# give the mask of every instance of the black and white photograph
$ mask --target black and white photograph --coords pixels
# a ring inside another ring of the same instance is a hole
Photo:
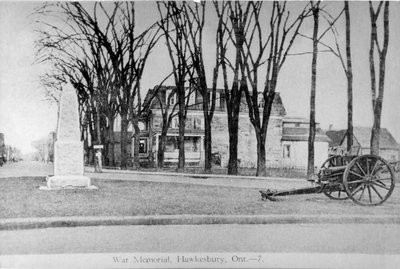
[[[273,1],[220,1],[214,0],[166,1],[0,1],[0,268],[305,268],[394,269],[400,267],[400,1]]]

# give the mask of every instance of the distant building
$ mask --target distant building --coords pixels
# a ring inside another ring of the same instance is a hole
[[[330,138],[329,147],[329,151],[328,149],[329,155],[344,155],[346,152],[347,145],[342,146],[342,141],[346,133],[346,130],[328,130],[330,131],[326,131],[326,135]]]
[[[399,162],[399,145],[390,132],[385,128],[381,128],[380,137],[380,150],[379,155],[383,158],[390,162]],[[357,155],[370,154],[370,150],[371,128],[365,127],[353,127],[353,142],[352,153]],[[335,153],[340,153],[342,154],[346,152],[347,144],[347,134],[346,130],[341,130],[337,131],[329,131],[325,133],[331,138],[330,152]]]
[[[268,127],[266,143],[266,167],[306,168],[308,155],[308,133],[309,123],[306,119],[286,117],[286,111],[279,93],[276,93]],[[157,162],[157,153],[162,124],[162,118],[161,105],[166,105],[168,94],[175,88],[164,86],[158,93],[158,98],[153,98],[147,114],[140,124],[141,135],[139,148],[141,162],[154,166]],[[190,97],[185,128],[185,155],[187,165],[199,166],[203,164],[204,152],[203,142],[204,138],[204,127],[202,105],[202,97],[196,90]],[[225,99],[223,90],[217,90],[216,106],[212,124],[212,153],[221,157],[219,164],[223,167],[227,167],[229,156],[229,138]],[[239,119],[238,163],[240,167],[253,168],[257,166],[257,144],[254,129],[249,119],[246,102],[243,97]],[[164,153],[166,165],[178,163],[178,132],[179,122],[176,116],[172,121],[167,136],[167,145]],[[315,164],[320,165],[327,159],[329,138],[318,128],[315,143]],[[115,159],[118,166],[120,162],[120,132],[115,132]],[[120,130],[120,118],[115,119],[114,130]],[[146,97],[145,102],[153,95],[155,90],[151,88]],[[172,106],[176,101],[176,96],[170,100]],[[132,135],[132,128],[128,129]],[[260,102],[260,108],[264,104]],[[133,152],[130,147],[129,152]]]
[[[4,133],[0,133],[0,158],[4,158],[5,160],[6,156],[6,148],[4,136]]]
[[[303,118],[283,118],[283,132],[282,139],[283,159],[282,159],[284,167],[290,167],[303,168],[307,167],[308,161],[308,150],[309,128],[309,121]],[[328,158],[328,149],[330,140],[326,134],[321,130],[317,122],[314,146],[314,153],[315,165],[318,166],[322,165],[324,161]]]

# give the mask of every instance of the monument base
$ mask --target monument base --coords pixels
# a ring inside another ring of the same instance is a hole
[[[54,176],[48,177],[46,178],[47,184],[47,186],[40,187],[41,190],[67,189],[97,189],[97,187],[92,185],[91,186],[91,181],[89,177],[85,176],[75,175],[62,175],[64,176],[56,175],[58,176]]]

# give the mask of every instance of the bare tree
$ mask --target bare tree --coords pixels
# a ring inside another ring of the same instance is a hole
[[[316,128],[315,117],[315,101],[316,89],[317,67],[318,45],[319,11],[320,11],[320,0],[316,4],[311,0],[311,5],[314,23],[313,34],[313,51],[311,71],[312,76],[311,79],[310,109],[310,125],[309,129],[308,152],[308,158],[307,177],[310,179],[314,176],[314,145]]]
[[[265,17],[261,14],[263,2],[251,2],[251,19],[246,27],[243,54],[244,72],[247,72],[241,76],[247,76],[249,83],[248,87],[244,88],[247,102],[250,121],[254,128],[257,140],[257,176],[266,176],[266,141],[268,125],[275,97],[275,92],[280,71],[284,64],[290,50],[296,39],[299,34],[299,30],[304,20],[308,15],[308,4],[291,23],[289,22],[291,18],[291,14],[287,7],[287,2],[274,1],[272,5],[269,23],[267,32],[262,25],[261,18]],[[266,62],[266,68],[264,88],[259,89],[259,76],[262,67]],[[259,99],[260,95],[263,98]]]
[[[159,140],[157,155],[157,164],[159,168],[164,168],[164,160],[167,137],[168,130],[171,124],[173,118],[176,114],[175,112],[178,103],[173,104],[171,102],[172,99],[175,98],[176,92],[176,87],[172,87],[168,95],[166,90],[161,96],[166,97],[161,99],[158,95],[158,100],[162,116],[161,134]],[[172,104],[172,108],[171,105]]]
[[[101,142],[100,118],[99,111],[100,107],[96,100],[98,96],[98,91],[96,90],[94,82],[93,69],[88,61],[83,61],[77,57],[69,57],[65,58],[49,54],[46,59],[46,61],[51,60],[54,64],[53,70],[41,77],[41,81],[46,90],[46,95],[50,98],[55,99],[57,103],[63,84],[69,82],[74,86],[77,91],[80,116],[80,123],[82,137],[85,141],[85,149],[88,153],[88,143],[92,144],[100,140]],[[89,138],[91,142],[88,141]]]
[[[189,45],[188,48],[193,71],[189,72],[190,80],[195,89],[202,97],[202,106],[204,122],[204,171],[207,173],[211,172],[212,164],[212,131],[211,124],[214,114],[216,103],[216,91],[219,72],[220,61],[219,56],[219,47],[217,46],[211,84],[212,84],[211,88],[208,87],[207,77],[204,63],[203,42],[203,32],[206,19],[206,2],[195,3],[194,5],[184,2],[182,7],[182,11],[188,24],[188,31],[184,32],[186,41]],[[221,32],[222,32],[223,18],[222,16],[218,18],[217,32],[216,39]]]
[[[49,7],[56,7],[55,14],[60,17],[68,28],[68,32],[62,27],[46,24],[50,29],[48,33],[42,31],[52,43],[52,47],[57,47],[58,51],[64,53],[69,45],[68,55],[79,58],[81,62],[91,62],[93,69],[89,72],[94,75],[98,91],[109,91],[108,94],[96,95],[95,102],[99,103],[103,102],[104,111],[107,116],[109,142],[113,144],[113,125],[116,107],[121,117],[121,167],[126,169],[128,159],[127,146],[129,141],[128,130],[129,122],[133,123],[135,130],[141,112],[140,83],[146,61],[159,37],[156,23],[143,32],[137,34],[135,20],[135,6],[133,2],[93,3],[93,12],[91,13],[81,4],[77,2],[59,3],[51,5],[45,4],[40,13],[46,16]],[[113,153],[113,147],[109,148],[109,158]],[[134,162],[138,167],[138,152]],[[99,135],[96,142],[102,142]],[[101,118],[99,111],[97,118]],[[78,55],[76,48],[80,49]],[[70,72],[73,68],[65,72]]]
[[[347,134],[347,151],[350,152],[353,144],[353,73],[352,68],[351,45],[351,25],[349,5],[348,1],[344,1],[344,5],[346,25],[346,59],[347,67],[343,67],[346,75],[347,81],[347,103],[348,101],[347,107],[348,111]]]
[[[324,9],[321,5],[321,1],[313,2],[315,1],[310,1],[314,24],[312,37],[308,37],[302,34],[301,36],[311,39],[313,43],[312,59],[311,72],[311,83],[310,106],[310,121],[309,128],[308,151],[308,156],[307,175],[308,179],[312,179],[314,175],[314,146],[316,131],[315,113],[316,111],[315,106],[315,102],[317,83],[316,84],[317,76],[317,60],[319,52],[332,52],[340,58],[343,65],[344,70],[347,70],[344,64],[343,58],[340,54],[340,50],[336,39],[336,43],[338,51],[337,52],[330,46],[322,42],[323,37],[330,31],[331,31],[338,19],[340,18],[344,11],[344,8],[334,20]],[[328,23],[328,27],[322,31],[323,32],[319,35],[320,18],[320,14],[328,14],[333,20],[325,17]],[[318,47],[319,43],[328,48],[329,49],[319,51]]]
[[[329,49],[340,61],[343,70],[346,76],[347,82],[347,130],[346,134],[347,140],[347,151],[350,152],[353,144],[353,74],[352,67],[351,44],[351,22],[350,15],[349,2],[344,0],[344,7],[335,20],[329,13],[322,10],[324,17],[329,24],[333,26],[335,22],[342,14],[344,12],[345,16],[346,30],[345,37],[346,35],[345,48],[345,57],[343,54],[339,44],[338,38],[338,34],[335,27],[331,27],[331,31],[333,34],[335,41],[335,47],[330,46],[322,42],[320,44]]]
[[[189,27],[183,8],[186,2],[178,2],[170,1],[168,2],[157,2],[157,5],[161,21],[159,25],[164,35],[172,66],[173,74],[175,83],[178,107],[179,130],[178,141],[179,153],[178,166],[178,170],[184,169],[185,163],[185,131],[186,111],[187,109],[185,99],[185,85],[190,69],[188,61],[189,56],[188,48],[188,44],[184,37],[188,35]]]
[[[165,150],[167,141],[167,134],[173,120],[177,116],[176,109],[178,105],[178,102],[175,102],[176,94],[176,87],[172,86],[164,86],[160,84],[150,91],[148,97],[149,99],[144,102],[148,104],[148,108],[151,109],[156,108],[160,110],[161,114],[161,131],[160,135],[158,139],[157,160],[157,167],[162,168],[164,167],[165,154]],[[156,118],[159,115],[155,115]]]
[[[227,111],[229,139],[229,149],[228,174],[238,174],[238,142],[239,120],[239,116],[241,105],[242,94],[246,86],[247,88],[246,78],[243,73],[244,68],[242,54],[244,43],[245,31],[250,15],[251,1],[244,4],[239,2],[221,1],[213,1],[217,15],[220,19],[222,26],[217,31],[217,45],[223,77],[224,98],[226,103]],[[228,68],[233,76],[232,85],[229,87],[228,76]],[[232,62],[227,52],[229,46],[232,48],[233,61]]]
[[[373,3],[369,0],[369,6],[371,25],[370,52],[369,53],[370,68],[371,82],[372,104],[374,120],[371,135],[371,154],[379,155],[380,141],[381,115],[383,103],[386,62],[386,57],[388,49],[389,41],[389,1],[380,1],[375,11]],[[382,6],[384,6],[383,17],[383,47],[379,41],[377,26],[377,21],[381,12]],[[378,88],[377,89],[375,63],[375,53],[377,53],[379,58]]]

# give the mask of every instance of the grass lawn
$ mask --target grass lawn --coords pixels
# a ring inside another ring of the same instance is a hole
[[[270,214],[298,214],[302,215],[313,214],[339,214],[400,215],[400,191],[395,189],[394,193],[383,205],[375,207],[364,207],[354,204],[351,200],[341,201],[331,200],[322,194],[300,195],[280,198],[277,202],[263,202],[257,189],[207,186],[171,183],[140,182],[92,179],[92,183],[97,186],[99,190],[72,190],[42,191],[37,188],[45,185],[45,180],[41,178],[23,178],[10,178],[0,179],[0,218],[39,217],[72,216],[125,216],[148,215],[177,215],[181,214],[210,215],[216,214],[220,215],[229,214],[237,215]]]

